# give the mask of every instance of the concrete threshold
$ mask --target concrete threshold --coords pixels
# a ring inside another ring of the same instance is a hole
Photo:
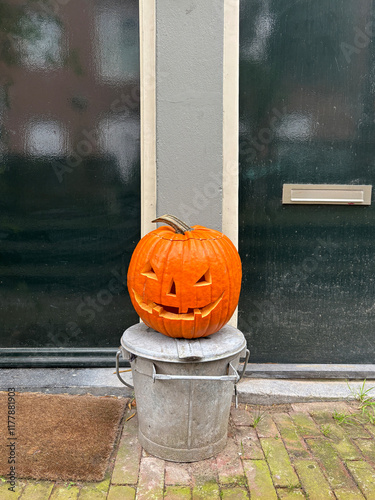
[[[352,380],[348,382],[341,379],[330,380],[316,379],[306,379],[302,380],[290,379],[268,379],[245,378],[238,385],[239,401],[244,403],[270,405],[274,404],[331,401],[354,400],[357,392],[363,385],[364,380]],[[365,385],[365,390],[375,387],[375,380],[366,380]],[[369,392],[369,396],[373,395],[375,398],[375,390]]]
[[[246,376],[254,378],[272,378],[303,379],[375,379],[375,364],[310,364],[304,363],[300,364],[290,363],[286,364],[278,363],[248,363],[246,372]]]
[[[117,377],[114,368],[38,368],[18,369],[0,369],[0,390],[6,391],[10,387],[19,392],[63,393],[72,394],[88,394],[106,396],[112,395],[128,397],[133,395],[133,391],[121,383]],[[245,377],[238,385],[239,402],[268,405],[277,404],[322,401],[335,401],[355,398],[354,393],[363,385],[363,380],[354,380],[347,382],[341,379],[307,379],[249,378]],[[128,383],[132,384],[132,379],[130,371],[125,371],[120,374]],[[375,387],[375,380],[366,380],[365,389]]]

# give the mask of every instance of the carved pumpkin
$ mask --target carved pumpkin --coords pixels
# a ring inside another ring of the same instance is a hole
[[[195,338],[207,336],[221,329],[230,319],[237,305],[240,292],[242,272],[239,254],[229,238],[220,232],[200,226],[189,227],[174,216],[166,215],[152,222],[166,222],[170,226],[162,226],[144,236],[135,249],[130,262],[127,279],[129,293],[134,307],[141,319],[150,327],[168,336],[178,338]]]

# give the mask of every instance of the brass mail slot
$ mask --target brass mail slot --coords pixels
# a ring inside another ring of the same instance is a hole
[[[284,184],[283,189],[282,204],[323,204],[346,205],[371,205],[371,199],[372,185],[336,185],[324,184],[320,185],[316,184]]]

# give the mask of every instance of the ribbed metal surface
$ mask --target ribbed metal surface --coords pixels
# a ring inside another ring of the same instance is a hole
[[[218,453],[224,448],[226,440],[229,414],[240,354],[247,345],[242,333],[233,327],[227,326],[211,336],[192,341],[194,345],[199,345],[197,352],[204,356],[189,362],[185,357],[181,361],[177,346],[180,341],[160,334],[149,328],[144,324],[137,324],[125,331],[122,340],[122,350],[125,355],[132,353],[131,362],[139,425],[139,441],[147,452],[166,460],[181,462],[191,462],[206,459]],[[194,346],[191,351],[194,355]]]

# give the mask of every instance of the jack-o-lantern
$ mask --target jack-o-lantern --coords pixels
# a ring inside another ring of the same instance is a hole
[[[152,222],[166,222],[170,226],[163,226],[145,235],[135,249],[130,262],[127,279],[129,293],[136,312],[148,326],[168,336],[178,338],[195,338],[207,336],[220,330],[230,319],[237,305],[240,292],[242,272],[239,254],[230,239],[218,231],[199,226],[190,227],[172,215],[165,215]]]

